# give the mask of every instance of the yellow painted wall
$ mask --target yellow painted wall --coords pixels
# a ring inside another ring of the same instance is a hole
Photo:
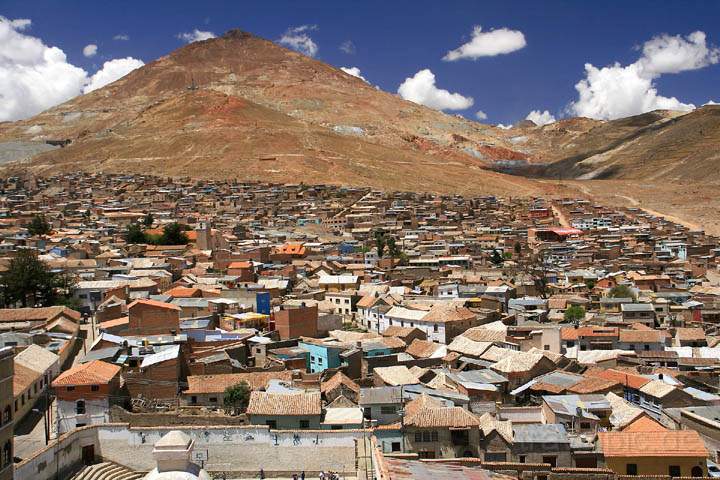
[[[698,466],[702,467],[703,475],[707,475],[706,462],[706,458],[678,457],[617,457],[605,458],[606,466],[618,474],[624,476],[627,472],[627,464],[637,464],[637,475],[669,475],[669,465],[676,465],[680,466],[680,472],[681,476],[691,476],[691,467]]]

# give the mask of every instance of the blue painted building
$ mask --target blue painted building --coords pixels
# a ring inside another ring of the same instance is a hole
[[[307,370],[311,373],[321,372],[329,368],[340,368],[342,361],[340,354],[343,350],[341,347],[317,344],[314,343],[300,342],[298,346],[308,351],[309,352],[307,364]]]

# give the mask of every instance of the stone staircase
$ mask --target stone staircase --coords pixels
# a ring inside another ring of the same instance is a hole
[[[112,462],[102,462],[96,464],[84,467],[71,478],[71,480],[141,480],[145,475],[145,473],[135,472],[126,467],[117,464]]]

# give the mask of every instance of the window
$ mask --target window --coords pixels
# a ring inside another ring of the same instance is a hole
[[[381,406],[381,414],[387,415],[391,415],[396,413],[396,407],[391,405],[392,406]]]
[[[397,452],[401,451],[401,446],[400,442],[392,442],[391,445],[391,451],[393,452]]]
[[[591,428],[591,424],[588,422],[581,422],[580,425],[580,429],[583,430],[588,430]]]
[[[78,400],[76,403],[76,414],[81,415],[86,413],[86,408],[85,401],[83,400]]]
[[[434,324],[433,327],[433,332],[437,333],[439,329],[437,324]]]
[[[310,424],[309,420],[301,420],[299,421],[300,429],[308,429],[310,428]]]
[[[75,389],[75,387],[73,386],[67,386],[66,389],[66,391],[74,391]]]
[[[521,463],[526,463],[526,456],[524,455],[519,455],[518,458],[518,462]]]
[[[197,404],[197,396],[191,396],[191,404]]]
[[[416,432],[415,435],[415,442],[420,443],[423,441],[422,438],[422,433],[420,432]]]
[[[6,424],[11,421],[12,417],[11,413],[11,409],[9,405],[7,406],[6,406],[3,412],[2,423],[3,425]]]
[[[209,402],[213,403],[217,403],[217,397],[209,397]]]
[[[670,465],[668,470],[669,474],[669,476],[673,477],[677,477],[681,476],[681,471],[680,466],[676,465]]]
[[[267,419],[266,424],[270,429],[277,429],[277,424],[275,420],[268,420]]]
[[[451,430],[451,436],[452,444],[456,446],[465,446],[469,445],[469,430]]]
[[[418,454],[419,458],[424,459],[434,459],[436,458],[435,453],[434,451],[419,451]]]
[[[7,466],[11,464],[13,460],[12,449],[12,445],[10,440],[9,440],[4,444],[3,448],[2,459],[2,463],[3,467]]]
[[[638,473],[637,464],[632,463],[626,465],[626,474],[629,475],[637,475]]]
[[[100,389],[99,385],[92,385],[91,387],[91,391],[96,392],[100,390]]]
[[[550,465],[553,468],[557,467],[556,466],[556,457],[554,456],[543,456],[542,461],[542,463],[546,463]]]

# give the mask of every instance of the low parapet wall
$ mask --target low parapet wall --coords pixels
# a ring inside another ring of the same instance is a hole
[[[363,457],[370,432],[361,430],[322,430],[282,431],[270,430],[265,426],[207,426],[131,427],[127,424],[104,424],[84,427],[68,433],[22,462],[16,465],[14,478],[18,480],[48,480],[56,478],[68,478],[83,465],[83,448],[87,454],[91,448],[96,458],[115,462],[136,471],[148,471],[155,467],[152,451],[155,443],[167,432],[174,429],[182,431],[194,439],[196,460],[209,472],[227,472],[229,478],[236,476],[256,475],[261,468],[270,476],[305,471],[307,475],[322,471],[331,471],[354,476],[358,468],[358,458]]]

